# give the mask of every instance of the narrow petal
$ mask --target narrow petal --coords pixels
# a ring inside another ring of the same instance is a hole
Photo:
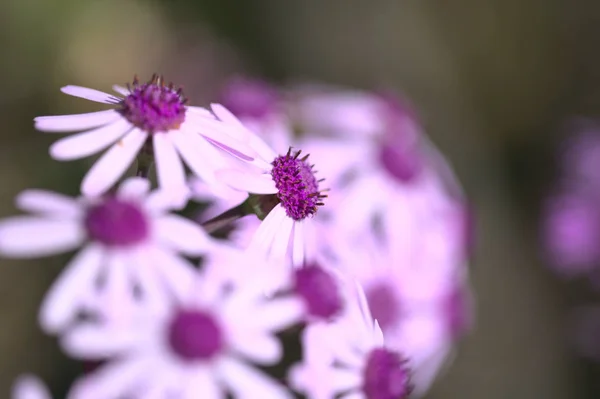
[[[197,130],[201,135],[208,139],[213,143],[218,145],[221,148],[229,152],[233,155],[248,161],[252,161],[256,155],[256,153],[249,144],[215,129],[207,128]]]
[[[135,128],[121,140],[110,148],[92,167],[84,178],[81,187],[83,194],[90,196],[96,196],[102,194],[114,184],[131,165],[147,138],[147,134]]]
[[[167,286],[182,302],[190,292],[198,276],[198,272],[191,263],[167,250],[156,247],[147,255],[152,257],[153,264],[155,265],[156,273],[160,276]]]
[[[93,130],[75,134],[57,141],[51,145],[49,151],[52,158],[63,161],[83,158],[97,153],[105,149],[123,136],[132,128],[129,122],[121,118],[115,122]]]
[[[72,85],[68,85],[61,88],[62,92],[69,95],[86,99],[92,101],[103,103],[107,103],[111,104],[119,101],[119,99],[114,96],[101,91],[84,87]]]
[[[278,204],[266,217],[262,222],[254,234],[254,235],[247,248],[248,252],[262,254],[266,256],[268,253],[276,234],[278,234],[281,225],[286,217],[285,210]]]
[[[62,253],[75,249],[85,240],[85,233],[82,226],[75,220],[62,220],[25,216],[18,216],[2,220],[0,224],[0,253],[7,257],[24,258],[33,258]]]
[[[40,311],[39,318],[40,323],[43,330],[49,333],[55,333],[62,329],[70,320],[73,316],[81,296],[87,291],[92,289],[93,283],[97,276],[102,265],[102,248],[93,244],[88,246],[81,251],[75,257],[67,266],[50,288],[43,300]]]
[[[215,116],[207,109],[202,107],[194,106],[187,106],[185,110],[195,115],[201,115],[201,116],[210,118],[215,119]]]
[[[278,228],[271,245],[269,256],[276,261],[281,262],[282,265],[286,264],[287,257],[291,234],[295,223],[294,220],[288,217],[284,217],[282,221]]]
[[[126,97],[127,96],[131,93],[129,89],[125,87],[118,85],[113,85],[112,87],[114,91]]]
[[[120,355],[134,348],[141,346],[141,342],[145,342],[148,340],[139,331],[129,328],[114,328],[104,325],[83,325],[65,332],[60,341],[61,346],[65,353],[78,359],[103,359]]]
[[[265,174],[247,173],[233,169],[224,169],[226,170],[221,170],[216,173],[218,180],[223,183],[227,184],[238,190],[256,194],[273,194],[277,193],[277,189],[273,180],[270,174]]]
[[[223,126],[226,130],[228,134],[237,139],[243,141],[247,141],[251,133],[241,122],[237,117],[226,108],[220,104],[212,103],[211,108],[212,112],[218,117],[220,121],[224,122]]]
[[[150,190],[150,181],[147,179],[139,177],[130,177],[121,184],[118,188],[117,195],[122,198],[133,199],[140,199],[146,196]]]
[[[334,391],[338,392],[342,392],[347,391],[352,389],[356,389],[360,387],[362,382],[362,376],[360,370],[356,370],[341,368],[335,368],[333,372],[330,375],[330,379],[331,387]]]
[[[156,168],[159,186],[165,188],[172,187],[182,187],[186,185],[185,172],[180,158],[173,143],[170,135],[166,134],[155,134],[153,137],[153,144]]]
[[[23,375],[18,377],[13,386],[11,397],[14,399],[51,399],[50,393],[42,381],[38,378],[32,375]]]
[[[209,143],[203,143],[206,145],[202,147],[202,141],[200,137],[196,137],[197,140],[194,140],[194,135],[179,131],[173,133],[173,142],[179,153],[192,172],[206,182],[209,183],[215,182],[214,169],[217,166],[210,163],[210,161],[214,156],[215,149],[210,147],[207,149]]]
[[[75,218],[81,215],[82,209],[76,200],[70,197],[60,194],[44,190],[30,189],[22,192],[16,197],[15,201],[18,208],[24,211],[46,215],[55,215],[64,218]]]
[[[216,380],[208,368],[202,368],[198,370],[195,370],[189,375],[184,387],[184,391],[181,397],[183,399],[195,399],[199,398],[214,399],[225,399],[225,393]]]
[[[159,215],[171,210],[180,210],[186,205],[191,195],[191,191],[187,186],[177,187],[174,186],[166,189],[160,188],[150,193],[144,202],[144,206],[152,215]]]
[[[204,230],[197,224],[188,219],[175,215],[166,215],[155,220],[155,230],[158,240],[170,247],[182,253],[189,255],[200,255],[206,252],[208,244],[208,236]]]
[[[301,319],[303,312],[303,305],[297,298],[291,297],[279,299],[259,305],[251,307],[245,306],[246,314],[252,314],[252,318],[248,320],[249,328],[255,328],[264,331],[276,332],[288,327],[297,322]],[[243,313],[236,316],[243,317]],[[251,308],[251,312],[247,311]]]
[[[34,118],[34,127],[38,130],[48,132],[63,132],[80,131],[105,125],[116,121],[122,118],[116,111],[111,109],[112,110],[107,110],[81,114],[64,115],[46,116],[42,116]]]
[[[130,318],[134,305],[134,292],[129,269],[131,264],[136,260],[131,255],[115,251],[107,255],[106,264],[106,274],[105,283],[103,289],[103,310],[110,322],[117,323],[125,322]]]
[[[244,330],[234,330],[229,334],[232,347],[235,351],[242,355],[249,360],[258,364],[269,365],[274,364],[280,360],[283,354],[281,343],[274,337],[266,333]]]
[[[291,393],[268,376],[244,363],[233,359],[223,359],[221,365],[223,372],[223,378],[231,390],[235,398],[246,399],[260,398],[261,399],[289,399],[293,398]]]
[[[306,254],[305,233],[305,229],[306,221],[296,221],[294,224],[293,234],[292,255],[292,263],[294,267],[299,267],[305,264],[305,260]]]

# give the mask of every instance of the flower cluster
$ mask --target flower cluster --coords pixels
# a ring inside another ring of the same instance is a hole
[[[472,312],[467,279],[470,227],[469,213],[461,189],[441,156],[427,140],[413,111],[393,96],[318,86],[294,87],[281,92],[265,83],[237,78],[223,91],[222,102],[206,108],[189,105],[183,92],[156,75],[143,84],[136,78],[130,86],[114,86],[115,95],[77,86],[62,87],[64,93],[103,104],[110,109],[75,115],[35,117],[35,128],[44,132],[73,133],[50,146],[50,156],[64,162],[104,152],[83,178],[78,198],[32,188],[17,195],[15,204],[27,214],[0,220],[0,256],[28,259],[76,251],[42,301],[38,320],[44,332],[56,336],[63,351],[70,357],[99,365],[78,378],[70,388],[68,399],[259,398],[290,398],[299,393],[315,399],[349,398],[394,399],[423,394],[450,357],[455,342],[470,329]],[[35,376],[21,376],[14,385],[13,398],[50,398],[49,392]],[[136,176],[125,176],[135,162]]]

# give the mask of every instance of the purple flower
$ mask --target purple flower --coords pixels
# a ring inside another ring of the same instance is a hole
[[[127,88],[115,86],[114,90],[124,97],[120,97],[80,86],[66,86],[61,89],[64,93],[97,102],[113,105],[115,109],[77,115],[43,116],[35,118],[35,126],[38,130],[50,132],[61,132],[84,131],[57,141],[50,148],[51,157],[58,160],[74,160],[92,155],[110,147],[106,152],[92,167],[82,181],[81,190],[85,195],[94,196],[104,193],[125,173],[140,151],[149,151],[156,162],[158,179],[160,186],[178,189],[185,185],[185,173],[182,158],[194,174],[207,181],[214,182],[214,169],[226,163],[221,154],[211,143],[235,155],[250,159],[255,155],[244,143],[228,135],[214,115],[204,108],[188,106],[181,90],[165,84],[162,78],[156,75],[146,83],[140,83],[136,80]],[[151,148],[145,144],[151,143]]]
[[[40,321],[45,331],[53,333],[62,331],[76,315],[80,307],[89,304],[95,292],[102,296],[104,307],[112,312],[121,313],[134,298],[134,285],[141,289],[146,297],[150,297],[165,284],[172,286],[187,286],[194,267],[183,259],[181,255],[197,256],[206,253],[212,245],[210,239],[198,225],[167,211],[181,208],[187,199],[185,192],[159,190],[149,193],[150,186],[149,181],[141,178],[130,178],[121,185],[116,193],[94,198],[85,197],[76,199],[41,190],[28,190],[20,194],[16,201],[19,208],[33,214],[25,216],[17,216],[0,221],[0,255],[18,258],[29,258],[57,254],[81,248],[53,285],[44,299],[40,313]],[[98,293],[98,279],[102,277],[102,294]]]

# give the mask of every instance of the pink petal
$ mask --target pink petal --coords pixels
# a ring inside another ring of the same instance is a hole
[[[119,99],[112,95],[93,89],[83,87],[79,86],[69,85],[61,88],[62,92],[69,95],[86,99],[92,101],[103,103],[107,103],[111,104],[117,102]]]
[[[273,194],[277,193],[277,189],[273,180],[269,174],[246,173],[235,169],[225,169],[216,172],[216,174],[219,181],[229,185],[238,190],[256,194]]]
[[[66,115],[42,116],[34,118],[34,127],[40,131],[51,132],[61,132],[80,131],[105,125],[121,119],[121,116],[114,110],[105,110],[90,113]]]
[[[182,187],[186,185],[185,172],[181,160],[169,135],[165,134],[155,134],[153,137],[153,144],[157,175],[159,184],[162,187]]]

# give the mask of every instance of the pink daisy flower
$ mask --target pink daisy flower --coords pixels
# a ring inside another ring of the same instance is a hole
[[[232,114],[222,107],[219,116],[224,122],[229,121],[231,129],[238,131],[240,136],[245,136],[245,140],[257,153],[256,159],[251,163],[234,168],[217,171],[218,178],[223,182],[238,190],[258,195],[259,206],[264,218],[248,247],[249,251],[254,251],[277,258],[284,258],[291,252],[294,265],[302,265],[306,250],[306,238],[309,234],[306,230],[311,228],[310,223],[326,196],[322,192],[314,168],[308,161],[309,155],[301,156],[301,151],[289,149],[284,155],[279,155],[259,137],[250,131]]]
[[[78,115],[43,116],[35,118],[35,126],[38,130],[50,132],[84,131],[57,141],[50,148],[51,157],[58,160],[71,160],[90,156],[110,147],[88,172],[82,181],[81,190],[85,195],[96,196],[108,190],[126,171],[141,151],[153,156],[160,186],[177,188],[185,185],[185,173],[182,160],[197,176],[208,181],[214,181],[214,169],[224,166],[221,154],[213,144],[247,160],[252,160],[253,153],[248,146],[228,135],[214,115],[204,108],[188,106],[181,90],[174,89],[172,85],[165,85],[162,77],[155,75],[149,82],[141,84],[136,80],[127,88],[115,86],[114,90],[124,97],[117,96],[78,86],[66,86],[61,89],[64,93],[92,101],[113,105],[114,109]]]
[[[177,289],[171,297],[166,296],[146,313],[130,320],[128,325],[96,325],[71,331],[62,337],[62,345],[67,353],[77,358],[108,358],[112,359],[92,374],[82,377],[86,385],[95,387],[94,392],[85,399],[121,397],[136,398],[160,398],[172,396],[183,399],[207,398],[225,398],[228,392],[235,397],[278,398],[292,398],[288,391],[252,365],[272,365],[282,358],[282,347],[274,333],[295,323],[300,318],[301,308],[296,299],[284,296],[267,298],[255,283],[260,280],[250,280],[243,286],[232,286],[203,272],[193,282],[191,289]],[[242,267],[262,260],[246,255]]]
[[[52,399],[52,396],[43,382],[35,376],[31,375],[23,375],[18,377],[14,384],[13,383],[11,398],[14,399]]]
[[[33,214],[13,217],[0,221],[0,254],[8,257],[21,258],[30,258],[56,254],[82,248],[66,267],[44,298],[40,313],[40,322],[45,331],[53,333],[63,330],[77,313],[78,307],[89,300],[89,295],[97,292],[100,286],[112,300],[105,305],[116,310],[133,297],[134,284],[148,297],[159,291],[161,284],[188,286],[193,266],[183,259],[180,254],[195,256],[205,253],[211,245],[210,239],[198,224],[167,211],[183,206],[186,198],[184,194],[159,190],[149,193],[150,185],[148,180],[140,178],[131,178],[123,182],[115,194],[95,198],[85,197],[75,199],[51,192],[40,190],[26,190],[16,198],[18,208]]]
[[[322,323],[309,325],[302,334],[303,361],[292,368],[289,379],[293,388],[305,394],[312,399],[393,399],[407,398],[411,391],[411,376],[406,358],[398,352],[387,347],[384,341],[384,336],[376,321],[372,319],[363,295],[359,290],[359,304],[352,302],[346,315],[334,323],[326,324]]]

